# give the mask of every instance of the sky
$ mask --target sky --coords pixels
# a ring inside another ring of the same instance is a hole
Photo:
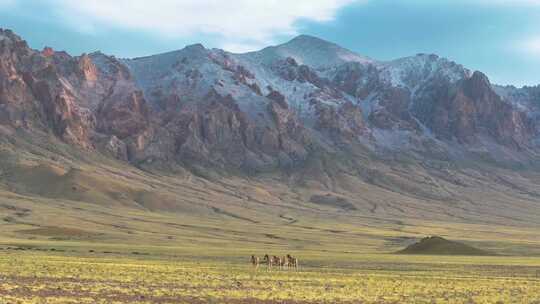
[[[473,70],[479,70],[487,74],[493,83],[519,86],[540,84],[540,0],[150,0],[94,0],[90,1],[70,0],[0,0],[0,27],[12,29],[37,50],[47,46],[77,55],[98,50],[119,57],[139,57],[179,49],[189,44],[200,43],[210,48],[221,48],[234,52],[245,52],[285,42],[300,34],[307,34],[331,41],[365,56],[380,60],[389,60],[421,53],[433,53],[451,59]]]

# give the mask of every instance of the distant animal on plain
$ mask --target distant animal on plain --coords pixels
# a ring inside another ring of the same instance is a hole
[[[254,255],[251,256],[251,261],[252,265],[254,268],[258,268],[260,263],[259,257],[257,257]]]
[[[288,269],[289,267],[289,262],[287,256],[283,256],[281,259],[281,265],[282,269]]]
[[[273,265],[273,261],[268,254],[265,254],[265,255],[263,259],[264,263],[267,264],[267,268],[269,268],[270,269]]]
[[[296,269],[298,269],[299,263],[297,258],[292,256],[289,254],[287,254],[287,258],[289,265],[289,267]]]
[[[276,266],[280,268],[281,268],[281,259],[277,256],[274,255],[272,258],[272,265]]]
[[[251,264],[256,270],[261,263],[267,265],[267,268],[270,269],[273,267],[277,267],[280,269],[298,269],[299,265],[298,258],[294,257],[289,254],[285,256],[281,257],[275,255],[271,256],[269,254],[265,254],[262,259],[254,255],[251,255],[250,260]]]

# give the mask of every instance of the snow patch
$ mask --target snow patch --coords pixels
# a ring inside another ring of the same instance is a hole
[[[443,77],[452,84],[462,79],[470,77],[471,72],[463,66],[444,58],[439,57],[435,55],[420,54],[415,56],[407,57],[380,64],[379,65],[383,79],[395,87],[403,87],[413,91],[422,83],[437,77]]]

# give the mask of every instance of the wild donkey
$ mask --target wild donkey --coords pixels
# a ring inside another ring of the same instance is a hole
[[[289,267],[289,262],[287,256],[283,256],[281,259],[281,261],[280,265],[282,269],[288,269]]]
[[[287,258],[289,265],[289,267],[296,269],[298,269],[299,265],[298,260],[296,257],[294,257],[289,254],[287,254]]]
[[[272,264],[280,268],[281,268],[281,259],[279,257],[274,255],[272,258]]]
[[[256,270],[259,266],[260,262],[259,257],[257,257],[254,255],[252,255],[251,258],[251,263],[252,265]]]
[[[267,254],[266,253],[263,259],[263,263],[266,263],[268,269],[272,268],[273,264],[273,258],[269,258],[271,257]]]

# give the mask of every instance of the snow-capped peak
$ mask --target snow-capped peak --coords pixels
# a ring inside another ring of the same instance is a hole
[[[280,45],[268,47],[260,51],[247,53],[240,56],[252,58],[250,59],[267,64],[290,57],[300,64],[304,64],[312,67],[318,69],[330,67],[349,62],[370,63],[375,61],[371,59],[363,56],[341,47],[334,43],[315,37],[307,35],[300,35],[289,41]]]

